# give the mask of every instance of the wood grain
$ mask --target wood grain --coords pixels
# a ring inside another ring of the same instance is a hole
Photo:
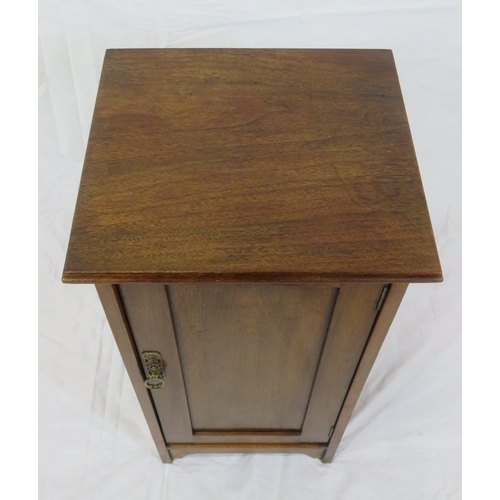
[[[392,284],[386,297],[362,355],[351,383],[346,397],[339,415],[325,454],[322,458],[323,462],[328,463],[332,461],[335,453],[345,430],[352,413],[380,349],[406,291],[408,284],[402,283]]]
[[[194,431],[264,429],[300,431],[304,418],[318,364],[337,295],[337,289],[325,285],[303,286],[261,285],[175,284],[168,287],[178,345]]]
[[[119,49],[106,51],[63,274],[64,283],[95,283],[103,306],[163,462],[191,453],[246,452],[304,453],[330,462],[409,282],[442,281],[441,270],[392,52],[387,50],[303,49]],[[143,385],[144,372],[140,352],[159,351],[167,367],[164,388],[149,392]],[[392,284],[379,313],[375,308],[384,283]]]
[[[165,365],[165,383],[163,388],[150,391],[167,443],[176,442],[192,442],[193,438],[189,410],[174,332],[166,292],[164,286],[157,284],[128,284],[119,286],[120,293],[139,353],[146,351],[156,351],[160,353]],[[147,367],[143,366],[144,372]]]
[[[117,287],[107,284],[97,284],[96,288],[119,350],[133,386],[158,451],[161,458],[164,463],[172,463],[172,458],[167,449],[164,437],[155,408],[152,402],[149,391],[145,388],[143,382],[144,380],[140,365],[140,361],[136,346],[129,328],[128,321],[124,313]]]
[[[323,351],[302,431],[301,442],[328,442],[330,431],[336,420],[367,340],[377,313],[376,305],[383,287],[379,284],[345,284],[341,288]]]
[[[393,57],[390,50],[274,49],[121,49],[106,51],[62,281],[67,282],[220,282],[441,281],[442,275]]]

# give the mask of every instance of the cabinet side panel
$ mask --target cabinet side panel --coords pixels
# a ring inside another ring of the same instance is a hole
[[[345,430],[352,413],[380,349],[401,302],[403,298],[408,285],[407,283],[393,283],[390,288],[387,294],[381,310],[376,320],[351,383],[326,451],[322,461],[326,463],[331,462]]]
[[[338,289],[329,286],[313,285],[309,286],[248,284],[244,285],[173,284],[168,286],[180,357],[185,380],[194,432],[210,430],[277,430],[300,431],[304,417]]]
[[[383,287],[381,284],[346,284],[341,287],[320,362],[301,436],[301,441],[308,442],[328,442],[330,431],[336,420],[370,332],[377,313],[376,306]]]
[[[167,449],[162,430],[148,390],[144,387],[143,376],[141,369],[136,346],[132,337],[116,286],[108,284],[97,284],[96,288],[111,329],[133,386],[149,427],[151,433],[161,458],[164,463],[170,463],[172,459]]]
[[[176,442],[192,442],[193,437],[189,411],[179,359],[166,291],[162,284],[120,284],[120,292],[130,325],[139,353],[146,351],[156,351],[160,353],[164,364],[165,382],[162,388],[149,391],[154,401],[155,405],[167,443]]]

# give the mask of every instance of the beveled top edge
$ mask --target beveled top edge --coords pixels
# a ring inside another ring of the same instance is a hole
[[[107,283],[111,284],[128,283],[226,283],[231,284],[254,283],[304,283],[328,283],[337,282],[341,283],[354,282],[371,282],[390,283],[395,282],[418,283],[437,283],[443,281],[443,276],[441,272],[429,273],[423,273],[412,275],[355,275],[332,273],[333,274],[275,272],[271,273],[144,273],[140,272],[134,273],[99,273],[63,272],[62,282],[68,284],[88,284]]]
[[[260,52],[269,51],[313,51],[334,51],[338,52],[343,51],[347,52],[364,51],[374,52],[381,51],[393,52],[392,49],[384,48],[362,48],[310,47],[267,47],[263,48],[253,47],[180,47],[168,47],[164,48],[152,47],[131,47],[127,48],[115,47],[110,47],[104,52],[116,52],[120,51],[124,52],[129,51],[159,52],[172,51],[194,51],[198,52],[205,51],[219,51],[223,52],[238,51],[256,51]]]

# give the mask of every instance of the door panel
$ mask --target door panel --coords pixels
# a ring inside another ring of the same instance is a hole
[[[382,284],[302,285],[220,284],[126,284],[119,286],[123,306],[139,353],[152,350],[160,352],[165,363],[165,384],[163,388],[150,391],[167,443],[198,443],[201,447],[212,443],[298,444],[327,443],[377,314],[375,307],[382,288]]]
[[[194,432],[212,430],[281,430],[300,431],[304,418],[337,293],[337,288],[318,286],[220,285],[176,284],[168,286],[170,302]]]

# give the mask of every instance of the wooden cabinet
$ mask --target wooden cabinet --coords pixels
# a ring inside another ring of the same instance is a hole
[[[382,50],[174,49],[107,50],[98,93],[63,276],[65,283],[94,283],[163,462],[197,452],[280,452],[303,453],[330,462],[374,361],[409,282],[441,281],[441,270],[391,51]]]
[[[98,284],[97,288],[132,379],[164,460],[202,452],[299,452],[328,461],[332,459],[336,447],[387,329],[406,288],[406,284],[383,285],[378,283],[313,285],[229,284],[133,284],[116,285]],[[142,352],[160,352],[164,367],[165,383],[161,389],[147,390],[143,383],[148,371]]]

